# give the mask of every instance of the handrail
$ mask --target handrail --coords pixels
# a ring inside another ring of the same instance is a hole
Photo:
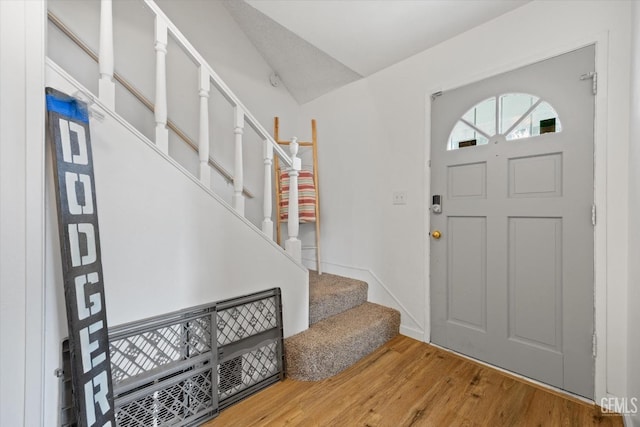
[[[98,55],[53,13],[48,10],[48,20],[52,23],[92,59],[98,63]],[[114,79],[118,82],[150,111],[154,113],[155,109],[154,104],[129,82],[118,73],[114,72]],[[194,151],[198,154],[199,150],[197,144],[178,127],[170,118],[167,122],[167,126]],[[208,163],[219,172],[228,183],[233,183],[233,175],[217,161],[209,156]],[[255,198],[254,194],[244,186],[243,188],[243,194],[250,198]]]
[[[117,81],[154,113],[155,125],[155,145],[161,152],[168,154],[168,130],[172,130],[199,154],[199,181],[210,187],[210,165],[214,167],[233,183],[232,207],[241,215],[245,217],[245,195],[250,196],[244,186],[243,137],[245,125],[249,125],[261,139],[263,147],[264,185],[262,232],[273,240],[272,184],[271,179],[273,160],[280,160],[288,170],[290,184],[288,226],[289,237],[285,243],[285,251],[296,261],[301,263],[301,242],[299,238],[298,176],[301,169],[301,160],[298,156],[299,145],[294,137],[289,145],[290,156],[262,126],[181,32],[152,0],[144,0],[144,4],[155,16],[154,40],[155,62],[155,100],[153,104],[114,70],[113,19],[113,0],[100,0],[101,7],[100,22],[100,50],[98,56],[50,12],[50,20],[100,65],[98,98],[109,108],[114,109],[115,86],[113,81]],[[170,36],[199,69],[199,132],[197,145],[167,117],[167,49]],[[210,157],[209,101],[211,86],[215,87],[233,107],[234,161],[233,177]]]
[[[170,32],[186,54],[196,63],[205,68],[211,77],[215,86],[220,90],[227,100],[231,103],[233,107],[240,107],[243,111],[247,122],[262,139],[268,141],[272,145],[273,149],[287,166],[294,167],[291,157],[278,145],[274,139],[254,117],[231,90],[181,32],[158,6],[151,0],[144,0],[144,2],[151,11],[164,22]]]

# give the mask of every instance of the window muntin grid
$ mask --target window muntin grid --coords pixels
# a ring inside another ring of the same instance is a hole
[[[555,109],[547,102],[534,95],[523,93],[509,93],[485,99],[472,107],[456,122],[450,134],[447,144],[447,150],[454,150],[465,147],[484,145],[488,144],[489,140],[497,135],[503,136],[507,141],[533,137],[548,133],[556,133],[561,132],[562,128],[559,117]]]

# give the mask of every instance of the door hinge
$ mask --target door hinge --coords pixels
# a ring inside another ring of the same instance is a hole
[[[580,76],[580,80],[583,80],[592,79],[592,91],[593,95],[597,95],[597,87],[598,87],[597,83],[598,81],[597,77],[597,72],[590,72]]]
[[[592,338],[592,351],[594,359],[596,356],[597,358],[597,336],[595,332],[594,331]]]
[[[597,217],[596,212],[596,206],[594,203],[592,206],[591,213],[591,217],[592,225],[595,226],[596,224]]]
[[[437,91],[439,92],[435,92],[431,94],[431,100],[433,101],[438,97],[442,95],[444,93],[441,91]]]

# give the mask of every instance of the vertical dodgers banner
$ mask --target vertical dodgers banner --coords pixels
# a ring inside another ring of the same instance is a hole
[[[106,426],[115,427],[113,396],[102,266],[91,146],[90,142],[88,112],[86,104],[51,88],[46,88],[46,99],[48,126],[47,138],[52,146],[63,276],[71,356],[71,373],[77,420],[79,427]]]

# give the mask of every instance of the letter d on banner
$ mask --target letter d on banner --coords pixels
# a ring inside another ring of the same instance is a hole
[[[52,88],[46,88],[46,97],[48,128],[47,137],[53,151],[53,166],[55,182],[65,299],[68,325],[71,365],[71,375],[78,427],[115,427],[113,392],[107,328],[107,323],[94,177],[87,105]]]

